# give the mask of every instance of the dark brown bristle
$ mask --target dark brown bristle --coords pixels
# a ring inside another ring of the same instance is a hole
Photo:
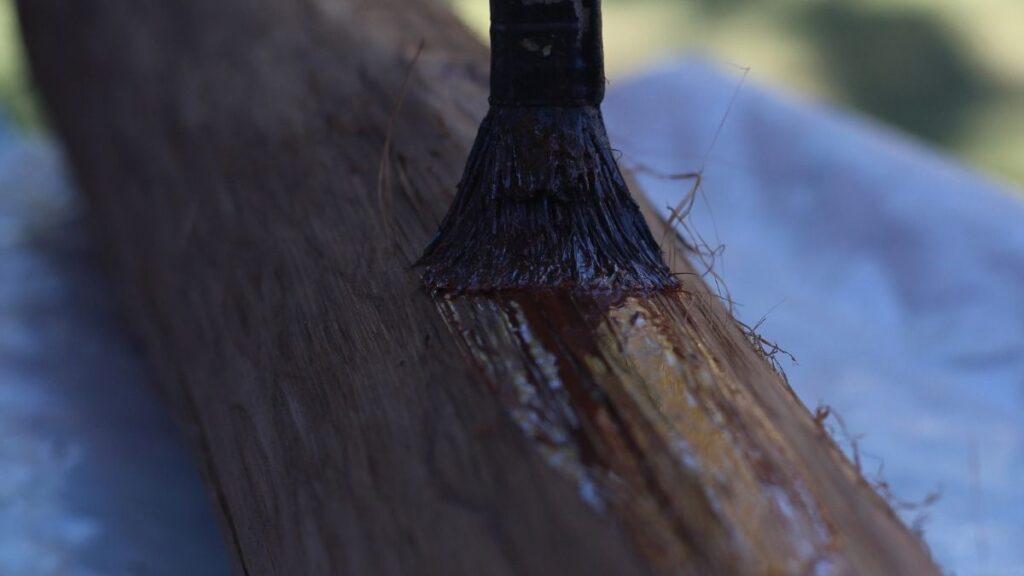
[[[455,199],[438,232],[419,260],[425,284],[431,289],[450,292],[477,292],[560,288],[627,293],[649,292],[677,287],[677,281],[662,260],[661,253],[614,160],[599,108],[591,106],[561,107],[524,107],[495,105],[483,121]]]

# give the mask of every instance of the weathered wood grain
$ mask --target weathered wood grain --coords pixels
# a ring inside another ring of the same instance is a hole
[[[673,260],[688,289],[683,293],[620,301],[558,294],[443,299],[424,293],[411,263],[433,233],[451,198],[485,101],[485,52],[440,4],[424,0],[179,0],[21,0],[19,9],[36,79],[88,200],[128,310],[167,394],[193,439],[241,574],[641,574],[935,574],[924,548],[865,483],[680,257]],[[426,49],[408,72],[421,41]],[[386,142],[388,165],[379,170]]]

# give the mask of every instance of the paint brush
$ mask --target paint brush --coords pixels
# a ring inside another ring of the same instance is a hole
[[[481,125],[453,203],[438,232],[419,260],[425,284],[431,289],[456,293],[563,288],[576,290],[638,293],[674,288],[678,284],[663,261],[659,247],[632,197],[613,157],[600,108],[605,89],[600,0],[491,0],[491,83],[490,110]]]

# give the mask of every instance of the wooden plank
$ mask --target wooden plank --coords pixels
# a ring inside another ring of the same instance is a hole
[[[86,195],[129,312],[163,385],[194,442],[242,574],[425,573],[935,574],[925,550],[852,468],[675,250],[672,264],[686,280],[686,293],[620,300],[562,294],[444,299],[426,294],[411,264],[445,212],[485,102],[485,52],[440,4],[424,0],[250,1],[24,0],[18,4],[35,76]]]

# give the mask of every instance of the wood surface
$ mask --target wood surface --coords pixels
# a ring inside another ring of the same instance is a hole
[[[928,553],[859,475],[685,261],[678,245],[668,250],[686,291],[628,300],[558,293],[452,298],[428,295],[411,265],[447,209],[486,101],[486,51],[440,3],[423,0],[20,0],[20,16],[36,80],[85,195],[131,323],[140,336],[159,382],[195,446],[239,574],[936,574]],[[650,217],[657,236],[665,238],[663,224]]]

